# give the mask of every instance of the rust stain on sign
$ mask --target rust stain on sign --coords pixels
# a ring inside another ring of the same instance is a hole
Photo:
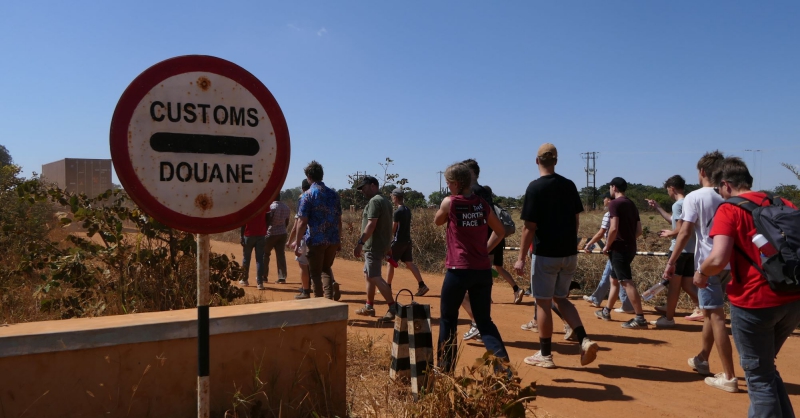
[[[197,83],[198,87],[200,87],[203,91],[207,91],[208,89],[211,85],[211,81],[207,78],[204,76],[202,76],[198,78]]]
[[[195,206],[204,211],[211,209],[213,206],[213,199],[209,196],[205,194],[201,194],[196,197],[195,202]]]

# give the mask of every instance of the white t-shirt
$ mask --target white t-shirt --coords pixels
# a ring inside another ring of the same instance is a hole
[[[683,211],[681,219],[685,222],[690,222],[694,223],[696,239],[694,255],[695,269],[697,270],[705,259],[710,255],[714,241],[708,236],[711,229],[711,222],[718,206],[725,200],[711,187],[704,187],[687,194],[683,202]],[[730,269],[726,265],[725,270]]]

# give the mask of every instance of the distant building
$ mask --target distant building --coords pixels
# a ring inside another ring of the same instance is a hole
[[[111,159],[85,159],[67,158],[62,160],[43,165],[41,176],[44,182],[57,184],[60,188],[69,192],[78,193],[82,193],[90,197],[94,197],[112,188],[111,176],[112,170]]]

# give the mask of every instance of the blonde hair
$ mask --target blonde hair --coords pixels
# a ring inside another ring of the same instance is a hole
[[[461,194],[465,188],[470,187],[472,174],[469,168],[466,164],[460,162],[450,165],[444,172],[445,179],[449,182],[455,182],[458,186],[458,193]]]

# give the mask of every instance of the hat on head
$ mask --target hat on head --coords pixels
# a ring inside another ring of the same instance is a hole
[[[361,180],[357,183],[356,188],[360,190],[364,185],[370,184],[379,185],[378,181],[375,177],[371,176],[365,176],[361,178]]]
[[[615,187],[621,192],[625,192],[627,188],[627,181],[620,177],[614,177],[609,184]]]
[[[404,197],[404,190],[400,188],[395,188],[391,193],[394,196]]]
[[[539,147],[537,155],[538,158],[546,160],[553,159],[557,159],[558,156],[556,147],[550,143],[544,143]]]

